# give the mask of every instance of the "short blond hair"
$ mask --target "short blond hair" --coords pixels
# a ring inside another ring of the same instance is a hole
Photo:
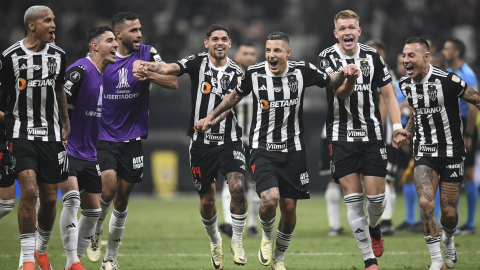
[[[356,19],[359,23],[360,17],[356,12],[355,12],[351,10],[344,10],[337,13],[334,18],[334,24],[336,25],[337,20],[340,19],[352,19],[350,18]]]

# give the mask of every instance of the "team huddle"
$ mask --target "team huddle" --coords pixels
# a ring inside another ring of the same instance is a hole
[[[285,269],[285,257],[297,220],[296,213],[297,199],[310,199],[304,138],[303,103],[306,88],[314,85],[326,90],[328,102],[326,137],[328,141],[331,173],[335,182],[343,188],[348,221],[364,259],[366,270],[378,269],[377,258],[384,254],[385,244],[378,222],[385,208],[385,192],[387,169],[387,153],[375,89],[379,88],[390,118],[392,146],[399,148],[413,141],[414,160],[414,177],[420,202],[432,204],[438,186],[442,197],[440,229],[433,213],[422,210],[422,224],[431,259],[431,270],[454,268],[457,258],[453,237],[458,221],[457,207],[463,176],[464,145],[458,97],[480,109],[480,96],[457,75],[430,65],[429,44],[422,38],[409,38],[405,43],[402,56],[407,75],[400,79],[400,89],[413,111],[405,128],[401,124],[401,113],[391,84],[392,77],[381,55],[369,46],[357,42],[361,32],[358,14],[347,9],[336,14],[334,35],[339,42],[319,53],[317,65],[304,61],[290,61],[291,50],[288,35],[277,31],[268,35],[265,46],[265,61],[257,63],[236,63],[226,55],[232,44],[229,29],[216,23],[207,29],[204,44],[207,51],[188,56],[174,63],[165,63],[154,47],[143,44],[139,16],[124,11],[113,16],[112,26],[95,27],[85,35],[89,51],[87,56],[66,67],[66,53],[55,44],[55,17],[50,7],[32,6],[26,11],[24,19],[27,36],[4,51],[0,58],[0,117],[4,121],[0,146],[1,171],[0,186],[0,218],[12,211],[14,203],[14,180],[18,178],[21,194],[18,210],[21,250],[19,269],[36,270],[35,258],[41,270],[52,270],[47,253],[55,220],[57,188],[63,193],[63,205],[59,226],[67,260],[64,269],[71,270],[85,269],[80,261],[85,253],[92,262],[99,262],[102,254],[103,221],[114,203],[108,231],[108,243],[100,270],[119,269],[117,254],[125,227],[129,197],[133,187],[143,179],[143,152],[141,140],[148,136],[149,91],[152,82],[170,90],[178,88],[177,77],[188,73],[191,80],[191,114],[188,135],[192,138],[189,149],[192,180],[200,198],[200,216],[210,241],[212,266],[223,270],[225,262],[215,203],[217,176],[219,172],[225,177],[229,194],[230,248],[235,264],[244,265],[248,262],[241,238],[247,222],[247,201],[256,205],[249,210],[262,227],[258,259],[261,265],[277,270]],[[276,234],[274,228],[278,205],[281,214]],[[249,190],[257,197],[247,196],[244,187],[250,181]],[[247,143],[242,142],[243,130],[249,130]],[[364,191],[368,200],[364,211]],[[76,218],[79,207],[82,215]]]

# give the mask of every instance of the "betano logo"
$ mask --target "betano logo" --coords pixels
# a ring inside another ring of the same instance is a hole
[[[300,100],[300,97],[298,97],[294,99],[281,100],[275,101],[270,101],[270,102],[266,100],[259,100],[259,106],[263,107],[261,108],[263,109],[276,108],[288,107],[293,106],[298,104]]]
[[[428,108],[416,108],[415,110],[416,114],[430,114],[437,113],[441,112],[442,108],[442,106],[436,106],[438,107]]]
[[[210,83],[206,82],[203,82],[201,88],[202,93],[207,94],[211,92],[211,87]]]
[[[18,81],[18,89],[21,90],[25,89],[25,88],[27,84],[25,79],[21,78],[19,78]]]

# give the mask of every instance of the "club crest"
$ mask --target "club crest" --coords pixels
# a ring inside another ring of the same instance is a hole
[[[360,68],[363,74],[368,77],[370,74],[370,66],[368,62],[367,61],[363,61],[361,62],[361,66]]]
[[[437,96],[437,90],[435,85],[429,85],[428,88],[428,93],[429,97],[432,101],[436,100]]]
[[[225,91],[227,89],[230,82],[230,76],[225,74],[225,76],[224,74],[220,80],[220,84],[221,88]]]
[[[48,60],[47,64],[48,70],[50,74],[56,74],[57,66],[56,59],[52,57],[49,57]]]

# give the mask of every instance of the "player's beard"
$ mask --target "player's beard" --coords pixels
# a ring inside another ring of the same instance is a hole
[[[134,47],[134,43],[132,42],[126,42],[122,41],[122,45],[127,48],[128,51],[130,52],[134,52],[139,51],[140,48],[136,49]]]
[[[227,58],[227,50],[224,50],[224,54],[223,57],[217,57],[215,50],[216,49],[212,49],[210,50],[209,51],[210,55],[215,59],[219,61],[223,60],[223,58],[224,60],[226,56]]]

